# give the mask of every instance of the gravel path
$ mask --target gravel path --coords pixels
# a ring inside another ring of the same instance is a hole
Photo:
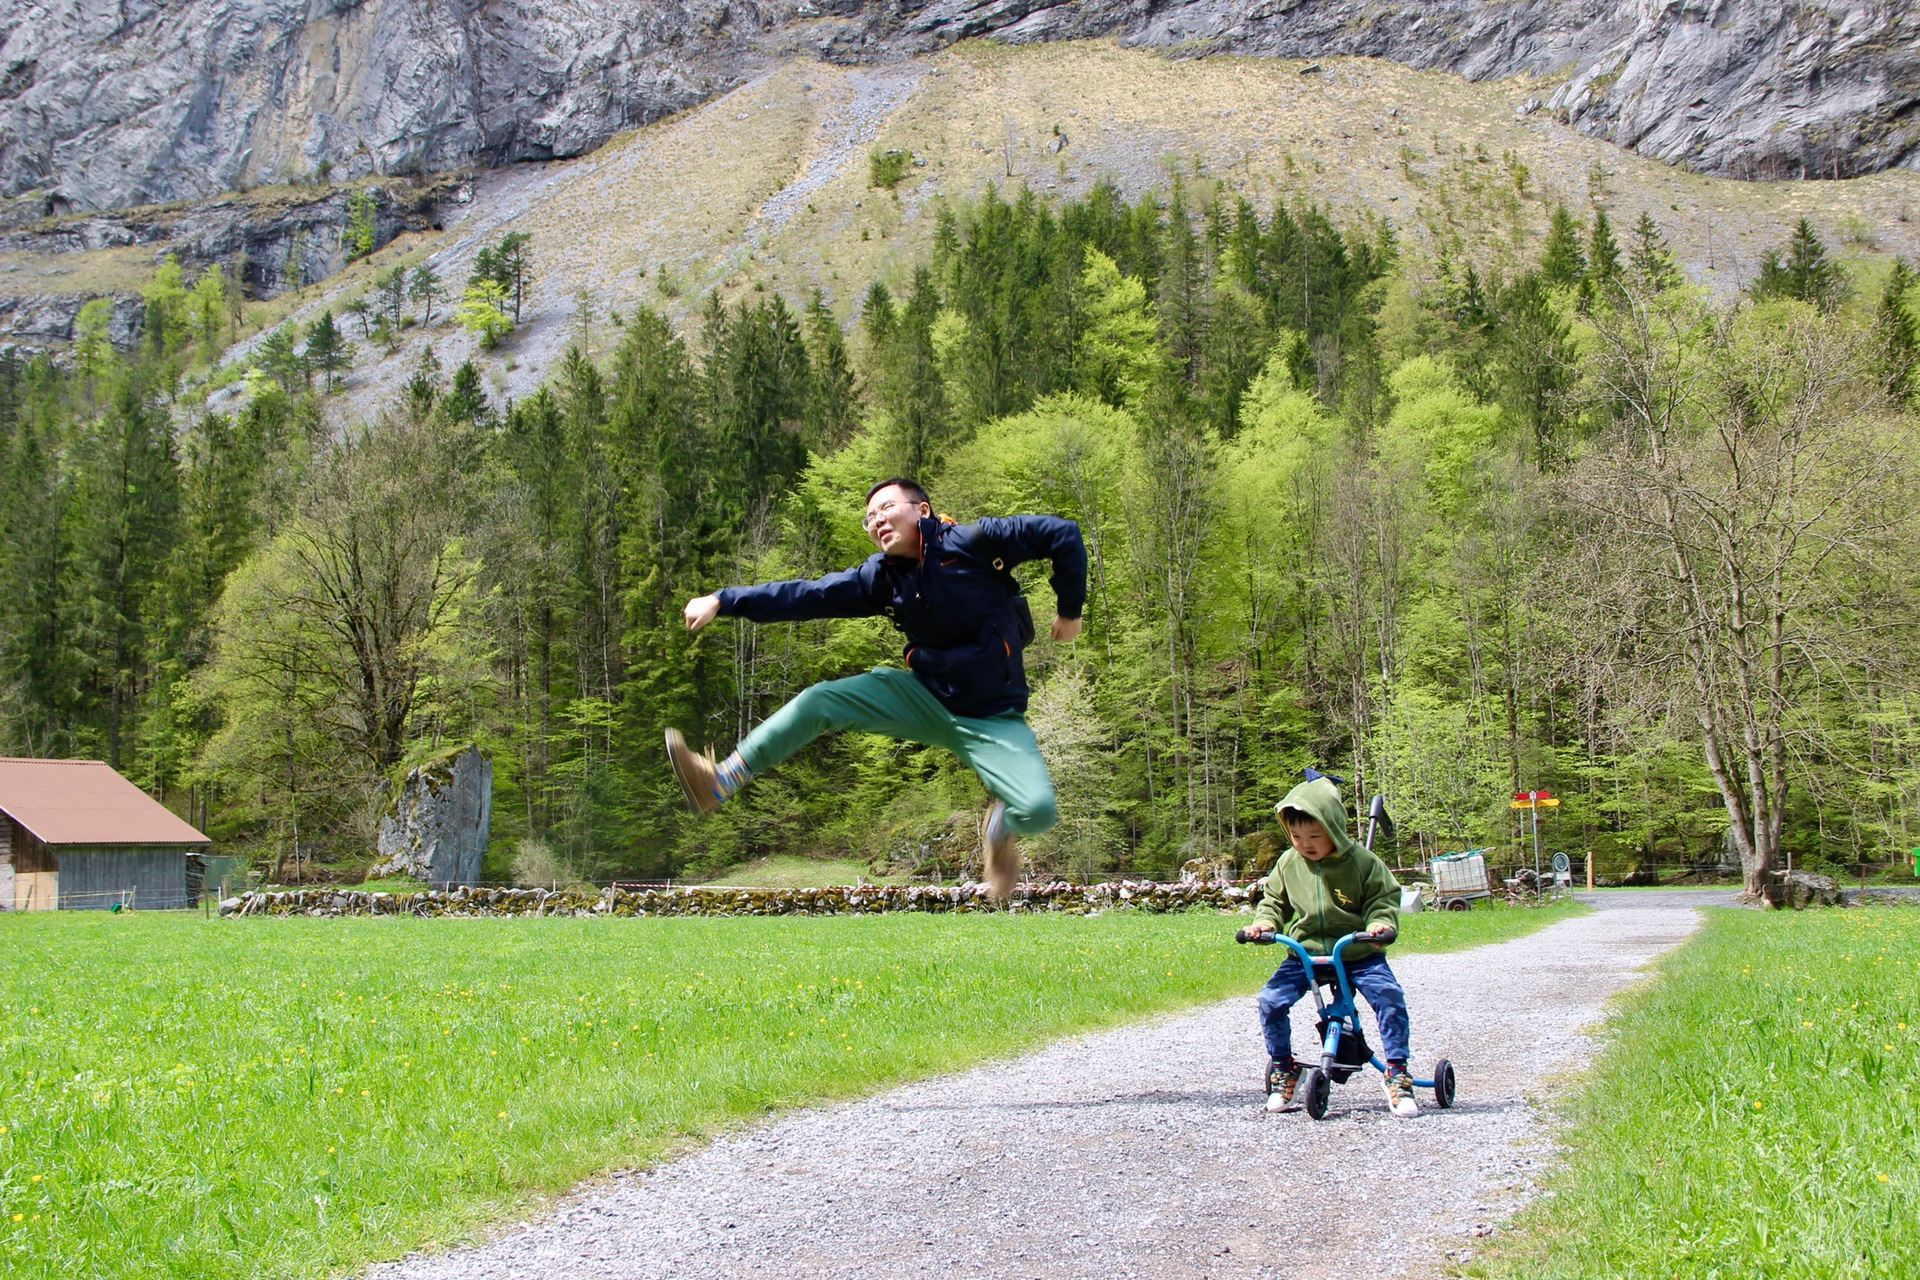
[[[1386,1114],[1374,1072],[1336,1087],[1326,1120],[1264,1113],[1259,1082],[1264,1061],[1248,996],[1141,1025],[1069,1039],[1027,1057],[910,1085],[864,1101],[799,1112],[656,1168],[585,1188],[545,1218],[478,1246],[373,1267],[369,1280],[751,1277],[889,1278],[923,1274],[1063,1278],[1432,1276],[1525,1199],[1548,1151],[1537,1112],[1526,1100],[1555,1072],[1582,1064],[1590,1045],[1582,1033],[1644,962],[1681,941],[1699,922],[1691,908],[1614,904],[1518,941],[1448,955],[1408,955],[1394,963],[1410,998],[1417,1072],[1443,1052],[1459,1069],[1459,1103],[1401,1122]],[[1296,1045],[1311,1037],[1309,1021],[1296,1007]]]

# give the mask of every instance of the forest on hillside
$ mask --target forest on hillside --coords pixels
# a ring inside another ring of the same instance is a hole
[[[260,344],[240,414],[192,412],[176,401],[187,362],[214,358],[229,312],[218,281],[157,280],[137,351],[117,351],[85,323],[70,361],[0,357],[0,750],[103,758],[210,829],[223,847],[280,864],[361,856],[406,765],[473,740],[495,761],[493,878],[539,865],[598,880],[697,873],[770,852],[854,855],[895,871],[961,873],[979,784],[942,752],[853,734],[822,741],[700,823],[687,815],[660,748],[668,724],[720,752],[804,684],[900,659],[883,619],[684,631],[683,602],[725,584],[822,573],[865,557],[861,499],[876,478],[914,474],[954,518],[1038,509],[1078,519],[1092,559],[1085,633],[1029,650],[1033,722],[1058,785],[1062,822],[1025,852],[1061,873],[1166,874],[1192,857],[1270,860],[1273,804],[1307,764],[1344,775],[1355,802],[1379,790],[1399,818],[1401,857],[1518,840],[1510,792],[1546,786],[1562,798],[1546,839],[1616,875],[1648,859],[1846,864],[1907,849],[1920,769],[1914,618],[1916,287],[1903,263],[1836,261],[1805,222],[1736,301],[1685,283],[1656,226],[1555,212],[1538,259],[1517,270],[1404,252],[1389,225],[1177,183],[1130,203],[1109,185],[1060,205],[1024,190],[943,209],[931,257],[868,289],[848,330],[821,298],[711,300],[690,338],[643,305],[615,314],[612,351],[570,353],[534,396],[493,404],[472,363],[448,373],[427,352],[406,391],[374,421],[338,435],[322,409],[353,346],[334,321]],[[1036,616],[1051,608],[1043,565],[1030,568]]]

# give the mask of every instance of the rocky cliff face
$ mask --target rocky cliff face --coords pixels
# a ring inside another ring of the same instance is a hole
[[[42,262],[54,254],[150,245],[155,260],[170,252],[191,270],[236,260],[243,265],[244,283],[251,296],[265,297],[332,275],[347,262],[342,235],[350,192],[336,189],[309,194],[289,192],[111,213],[74,214],[24,227],[0,228],[0,253],[36,254]],[[9,263],[0,267],[0,346],[37,350],[70,342],[79,311],[92,294],[63,287],[61,275],[40,278]],[[434,228],[440,201],[462,199],[459,182],[439,180],[415,184],[385,184],[366,189],[374,198],[372,213],[373,248],[385,245],[401,232]],[[109,335],[123,347],[134,341],[144,317],[144,303],[133,293],[116,293]]]
[[[0,0],[0,195],[41,192],[49,213],[194,197],[322,172],[340,178],[574,155],[617,133],[723,92],[772,62],[799,54],[859,63],[908,56],[976,35],[1017,42],[1107,35],[1185,55],[1374,56],[1478,79],[1528,73],[1565,76],[1539,103],[1584,130],[1677,164],[1734,177],[1846,176],[1920,162],[1920,10],[1905,0],[1090,0],[1052,4],[1026,0],[681,0],[644,4],[614,0],[235,0]]]

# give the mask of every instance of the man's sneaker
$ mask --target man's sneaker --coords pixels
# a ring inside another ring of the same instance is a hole
[[[717,810],[722,802],[716,786],[716,763],[710,753],[696,754],[686,743],[678,729],[668,728],[665,732],[666,751],[672,768],[690,806],[696,814],[705,815]]]
[[[1286,1112],[1301,1110],[1301,1103],[1295,1097],[1302,1070],[1297,1063],[1289,1066],[1274,1061],[1268,1067],[1266,1081],[1268,1094],[1265,1108],[1270,1112]]]
[[[994,799],[983,821],[981,838],[985,879],[991,895],[997,899],[1006,899],[1013,890],[1018,872],[1019,858],[1013,833],[1006,827],[1004,802]]]
[[[1419,1110],[1414,1095],[1414,1085],[1410,1073],[1403,1068],[1390,1068],[1384,1075],[1383,1086],[1388,1105],[1394,1115],[1404,1118],[1417,1117]]]

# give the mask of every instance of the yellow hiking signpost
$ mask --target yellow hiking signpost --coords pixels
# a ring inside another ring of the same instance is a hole
[[[1560,803],[1559,799],[1552,796],[1548,789],[1540,789],[1513,793],[1513,799],[1510,803],[1511,809],[1526,809],[1530,811],[1534,852],[1535,885],[1538,886],[1540,875],[1540,853],[1538,833],[1539,809],[1557,807]]]

